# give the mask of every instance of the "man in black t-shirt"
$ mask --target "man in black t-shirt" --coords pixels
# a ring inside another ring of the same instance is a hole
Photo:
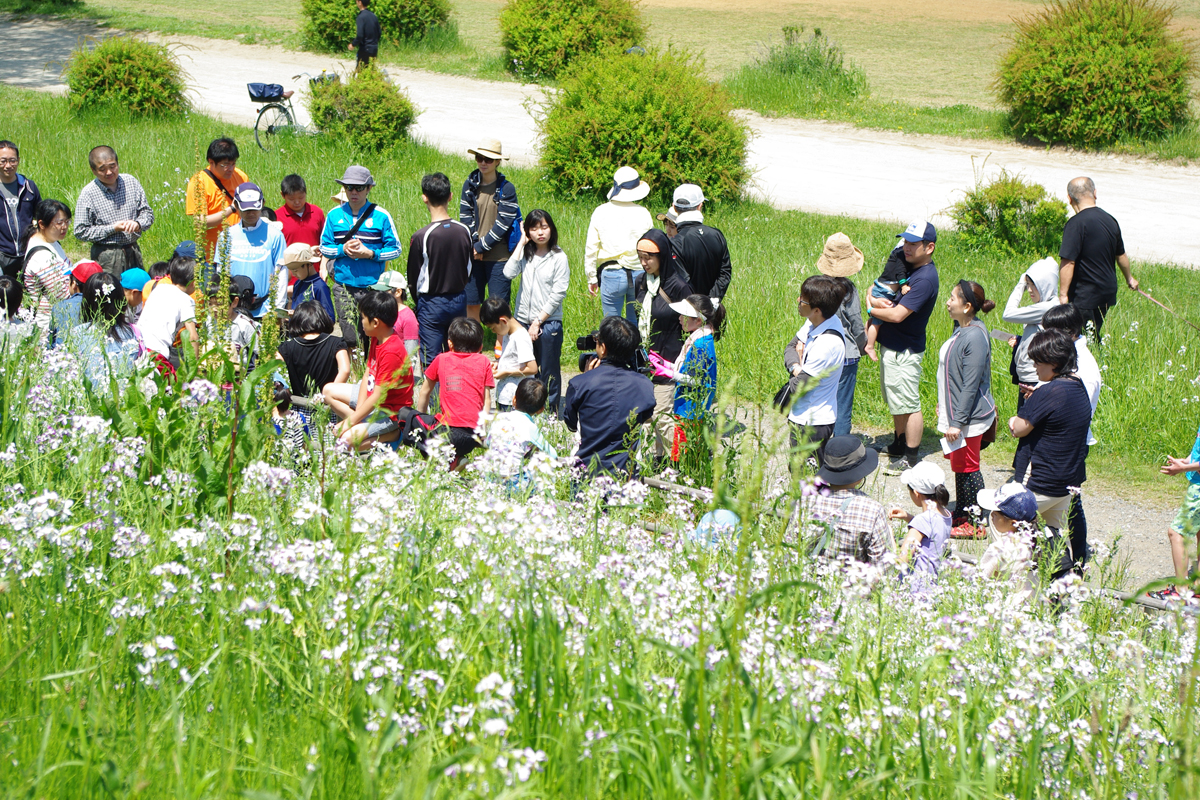
[[[1065,224],[1060,252],[1059,300],[1064,304],[1070,302],[1083,313],[1085,323],[1092,322],[1097,343],[1106,313],[1117,300],[1117,286],[1114,264],[1121,270],[1130,289],[1137,290],[1139,283],[1132,275],[1119,225],[1111,215],[1096,206],[1096,196],[1094,182],[1089,177],[1078,177],[1068,183],[1068,195],[1074,214]]]
[[[407,264],[407,283],[412,289],[416,304],[422,364],[428,366],[438,354],[447,349],[447,333],[451,321],[467,314],[466,288],[472,269],[473,245],[469,227],[450,217],[448,211],[451,195],[450,183],[447,176],[440,172],[424,176],[422,183],[422,199],[430,213],[431,223],[417,231],[411,238]]]
[[[356,71],[360,70],[377,57],[381,34],[381,27],[377,16],[369,10],[370,0],[356,0],[356,4],[359,11],[356,18],[356,37],[347,48],[352,51],[357,51],[357,60]]]

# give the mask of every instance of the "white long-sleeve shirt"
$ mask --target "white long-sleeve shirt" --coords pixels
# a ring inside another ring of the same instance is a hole
[[[526,325],[535,320],[541,321],[562,320],[562,304],[569,287],[569,268],[566,254],[559,248],[543,256],[534,255],[532,259],[526,260],[521,248],[512,254],[503,268],[503,275],[510,280],[523,276],[513,306],[516,319]]]
[[[640,269],[640,263],[636,251],[637,240],[653,226],[651,214],[647,209],[635,203],[620,201],[609,201],[595,209],[591,217],[586,239],[583,267],[590,285],[596,285],[597,280],[596,269],[599,264],[614,260],[619,263],[613,268]]]

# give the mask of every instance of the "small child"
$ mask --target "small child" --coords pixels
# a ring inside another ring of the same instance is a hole
[[[455,449],[455,458],[451,465],[452,470],[458,467],[465,456],[480,445],[475,435],[481,416],[491,405],[491,393],[495,383],[491,361],[482,355],[483,333],[479,323],[466,317],[459,317],[452,321],[447,332],[451,351],[440,353],[428,366],[416,405],[417,412],[428,413],[430,397],[435,386],[440,385],[440,412],[437,416],[438,421],[448,429],[447,434],[450,443]],[[372,293],[382,296],[392,297],[381,293]]]
[[[531,338],[528,332],[514,317],[508,301],[500,297],[491,297],[483,303],[480,310],[480,321],[494,333],[503,347],[493,370],[493,376],[496,381],[496,395],[498,411],[504,412],[512,410],[513,398],[522,379],[537,374],[537,365]]]
[[[1176,580],[1181,584],[1187,580],[1190,561],[1187,544],[1184,537],[1196,536],[1197,546],[1200,547],[1200,430],[1188,459],[1168,458],[1166,465],[1161,468],[1160,473],[1173,476],[1185,472],[1188,485],[1184,500],[1175,518],[1167,530]],[[1177,588],[1173,585],[1152,594],[1158,599],[1176,600],[1180,598]]]
[[[68,274],[69,282],[69,293],[68,297],[54,304],[50,312],[49,333],[47,348],[53,348],[62,344],[70,330],[83,322],[81,311],[83,298],[83,287],[90,277],[103,271],[99,263],[89,260],[84,260],[77,263]]]
[[[412,372],[403,343],[393,332],[397,311],[396,301],[389,293],[367,292],[358,300],[364,331],[370,340],[366,374],[356,388],[354,384],[334,383],[326,385],[322,391],[323,400],[342,420],[334,430],[342,442],[361,451],[367,450],[377,441],[391,441],[399,436],[400,425],[397,415],[401,408],[412,406],[413,398]]]
[[[292,396],[286,386],[279,382],[274,382],[274,406],[272,410],[272,420],[275,433],[281,437],[281,442],[285,450],[295,457],[302,455],[306,449],[309,432],[305,420],[301,414],[291,408]]]
[[[1033,535],[1037,528],[1037,503],[1035,495],[1019,483],[1011,482],[995,490],[980,490],[977,500],[979,505],[990,512],[989,523],[995,537],[979,561],[979,573],[986,578],[998,578],[1010,581],[1017,590],[1010,600],[1015,605],[1020,605],[1033,594],[1033,586],[1028,576],[1033,563]]]
[[[377,283],[370,287],[376,291],[390,292],[397,300],[399,313],[394,328],[394,333],[403,340],[406,349],[412,356],[414,375],[414,380],[421,379],[421,364],[419,356],[419,328],[415,312],[407,305],[407,281],[403,272],[390,270],[384,272]]]
[[[0,275],[0,347],[4,347],[11,352],[21,341],[30,336],[37,330],[33,324],[21,319],[18,315],[21,309],[25,293],[22,283],[7,275]]]
[[[258,300],[252,280],[244,275],[231,276],[229,287],[231,304],[229,309],[230,321],[229,334],[234,356],[246,370],[253,369],[258,353],[258,338],[262,325],[253,319],[250,312],[256,307]]]
[[[496,473],[514,482],[510,488],[518,488],[516,484],[521,476],[524,462],[535,447],[552,458],[558,458],[555,448],[546,441],[533,417],[544,413],[547,397],[546,386],[535,378],[525,378],[518,384],[513,400],[514,410],[499,414],[490,425],[486,444],[494,459]]]
[[[322,258],[318,249],[302,243],[288,245],[284,253],[283,262],[289,274],[296,281],[290,286],[291,298],[290,308],[293,312],[301,303],[312,300],[317,301],[332,318],[336,318],[330,291],[326,281],[321,278],[318,267]]]
[[[141,268],[130,268],[123,271],[121,277],[121,284],[126,300],[128,315],[131,321],[135,321],[143,306],[143,297],[142,290],[151,280],[151,275]],[[155,262],[165,267],[167,262]]]
[[[913,467],[902,472],[899,479],[909,489],[911,502],[923,511],[914,517],[895,505],[889,512],[889,519],[898,519],[908,523],[908,530],[900,545],[901,560],[907,561],[911,558],[913,573],[932,579],[937,577],[941,558],[951,531],[951,515],[946,506],[949,501],[948,489],[945,484],[945,474],[941,468],[929,462],[920,462]]]
[[[909,273],[903,254],[903,240],[891,251],[880,276],[871,287],[871,296],[895,303],[911,289],[907,284]],[[878,361],[875,344],[877,338],[879,321],[871,317],[866,330],[867,343],[863,351],[874,361]]]

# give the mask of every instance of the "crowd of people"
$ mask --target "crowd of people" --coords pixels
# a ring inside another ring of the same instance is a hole
[[[219,275],[227,276],[230,337],[236,354],[252,364],[261,320],[269,313],[285,319],[278,415],[282,421],[318,403],[328,407],[345,446],[362,450],[393,441],[420,446],[439,431],[454,448],[454,466],[479,447],[506,450],[509,478],[533,449],[557,456],[533,419],[544,410],[579,434],[575,457],[591,472],[628,472],[639,445],[659,464],[677,460],[688,445],[687,424],[711,419],[716,398],[717,354],[733,272],[729,246],[721,231],[705,223],[702,186],[679,185],[658,229],[643,204],[651,188],[630,165],[616,170],[606,201],[592,213],[584,245],[583,273],[604,314],[599,329],[579,338],[579,374],[562,387],[563,309],[571,273],[552,214],[541,208],[522,214],[517,187],[498,169],[506,159],[499,140],[469,149],[477,165],[462,184],[454,219],[452,182],[442,172],[425,175],[419,187],[430,221],[402,242],[390,213],[370,199],[376,180],[364,165],[346,168],[328,212],[309,202],[306,180],[294,174],[282,178],[278,209],[238,166],[237,143],[222,137],[208,145],[205,167],[187,185],[186,213],[204,222],[203,241],[180,243],[168,260],[145,264],[139,242],[156,218],[136,177],[121,172],[115,150],[96,146],[87,157],[93,174],[74,206],[45,197],[21,171],[18,145],[0,140],[0,193],[6,205],[0,232],[0,290],[10,339],[17,330],[78,351],[96,385],[131,372],[136,359],[147,353],[166,371],[178,367],[184,346],[199,355],[196,292],[213,293]],[[794,470],[814,472],[830,489],[810,499],[812,514],[832,521],[816,549],[873,562],[887,550],[888,517],[909,523],[900,549],[933,574],[946,539],[985,536],[982,509],[1021,523],[1032,505],[1065,553],[1063,569],[1083,567],[1089,556],[1081,492],[1101,378],[1087,343],[1099,343],[1105,315],[1117,299],[1116,270],[1137,290],[1116,219],[1097,206],[1095,185],[1083,176],[1067,186],[1072,209],[1058,257],[1035,262],[1015,283],[1001,316],[1025,327],[1019,336],[989,330],[983,320],[996,306],[979,283],[963,278],[954,283],[944,303],[954,331],[937,353],[935,425],[956,483],[952,506],[943,471],[919,455],[925,424],[921,398],[927,330],[938,303],[937,229],[920,219],[902,231],[863,303],[851,278],[864,267],[863,253],[842,232],[831,235],[797,299],[802,325],[783,351],[788,381],[775,401],[787,414]],[[987,492],[980,470],[981,451],[995,440],[999,421],[992,383],[993,341],[1007,343],[1018,408],[1006,427],[1018,440],[1012,484]],[[864,355],[879,363],[880,389],[893,420],[893,439],[876,452],[850,433],[859,359]],[[1200,532],[1200,451],[1187,460],[1172,460],[1163,472],[1187,472],[1192,489],[1169,535],[1180,578],[1189,566],[1183,538]],[[882,455],[891,459],[921,513],[885,509],[858,488]],[[90,258],[73,263],[62,246],[72,222]],[[495,352],[483,355],[485,326],[496,336]]]

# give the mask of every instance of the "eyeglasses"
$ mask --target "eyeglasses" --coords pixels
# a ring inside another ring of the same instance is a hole
[[[19,164],[19,158],[0,158],[0,166],[10,165],[15,166]]]
[[[798,300],[798,304],[803,306],[807,306],[811,307],[811,303],[810,302],[802,298]]]
[[[232,169],[236,167],[236,161],[226,160],[215,162],[216,166],[222,169]]]
[[[475,159],[477,163],[484,163],[488,164],[493,163],[497,160],[496,159],[487,157],[480,155],[476,155]]]
[[[358,193],[365,192],[371,187],[364,185],[360,185],[356,186],[345,186],[347,192],[354,192]]]

